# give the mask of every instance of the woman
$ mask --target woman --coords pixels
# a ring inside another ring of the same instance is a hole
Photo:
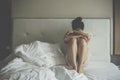
[[[83,65],[87,58],[88,50],[88,43],[90,39],[89,35],[83,31],[84,29],[84,23],[82,22],[82,18],[80,17],[78,17],[72,21],[72,29],[73,29],[72,31],[68,31],[65,35],[64,37],[64,41],[67,45],[67,55],[66,53],[67,59],[67,63],[73,67],[73,69],[74,69],[79,73],[81,73],[83,69]]]

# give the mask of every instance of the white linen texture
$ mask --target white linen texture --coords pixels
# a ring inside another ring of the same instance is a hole
[[[64,56],[59,46],[59,44],[52,44],[45,42],[37,41],[35,41],[29,44],[25,44],[18,46],[15,50],[15,54],[20,57],[23,58],[24,61],[28,62],[33,63],[38,66],[43,67],[50,67],[54,65],[66,64]]]
[[[38,41],[34,41],[34,42],[27,44],[23,44],[19,46],[16,48],[14,53],[16,56],[13,60],[9,61],[0,71],[0,80],[120,80],[120,71],[117,66],[116,67],[113,63],[100,61],[88,61],[84,66],[84,73],[79,74],[74,70],[67,66],[66,63],[65,58],[60,48],[59,44],[53,44],[45,42]]]
[[[29,44],[23,44],[19,46],[15,49],[15,54],[17,57],[11,61],[4,67],[0,70],[0,80],[88,80],[86,76],[83,74],[79,74],[74,70],[70,70],[64,67],[63,65],[66,65],[65,59],[61,50],[60,49],[59,44],[52,44],[45,42],[37,41],[35,41]]]

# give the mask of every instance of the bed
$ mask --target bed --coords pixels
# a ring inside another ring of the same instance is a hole
[[[13,53],[7,58],[3,61],[2,65],[0,65],[0,80],[120,80],[120,71],[117,66],[112,63],[111,62],[110,57],[112,50],[111,39],[111,32],[110,19],[83,19],[83,21],[85,25],[85,31],[92,36],[89,44],[89,56],[87,61],[84,65],[84,72],[80,74],[79,74],[68,66],[66,65],[65,54],[66,46],[63,42],[63,37],[65,33],[67,30],[71,30],[71,24],[72,18],[64,19],[63,18],[59,19],[26,19],[16,18],[14,19],[13,20]]]

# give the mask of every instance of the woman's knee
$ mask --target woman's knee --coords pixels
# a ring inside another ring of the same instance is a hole
[[[75,38],[71,38],[70,42],[72,43],[76,43],[77,41],[77,39]]]
[[[79,41],[79,45],[83,47],[88,45],[87,44],[87,43],[85,39],[82,39]]]
[[[77,45],[77,40],[75,38],[71,38],[71,39],[68,44],[68,47],[75,46]]]

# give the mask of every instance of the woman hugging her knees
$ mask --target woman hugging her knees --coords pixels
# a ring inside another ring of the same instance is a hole
[[[67,46],[67,50],[66,54],[67,58],[67,63],[71,66],[79,73],[81,73],[83,70],[83,65],[87,59],[88,53],[88,43],[90,39],[89,35],[83,31],[84,29],[84,23],[82,22],[82,18],[80,17],[78,17],[72,21],[72,31],[68,31],[65,35],[64,38],[64,42],[65,42]]]

